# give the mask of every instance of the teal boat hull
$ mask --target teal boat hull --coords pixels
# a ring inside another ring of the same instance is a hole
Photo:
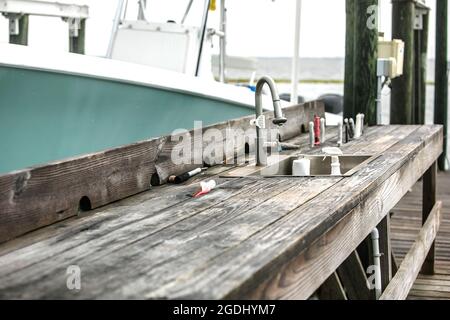
[[[0,174],[54,161],[99,151],[151,138],[170,134],[173,130],[181,128],[192,129],[195,121],[201,121],[206,125],[252,114],[253,110],[246,106],[195,95],[158,88],[74,75],[4,66],[0,66]]]

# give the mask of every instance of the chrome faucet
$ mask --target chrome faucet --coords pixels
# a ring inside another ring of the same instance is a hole
[[[265,139],[263,135],[263,130],[265,127],[265,119],[263,114],[262,101],[262,91],[265,84],[269,86],[272,98],[274,110],[274,116],[273,123],[278,126],[281,126],[288,121],[287,120],[282,113],[280,100],[276,86],[275,82],[271,77],[267,76],[263,76],[258,82],[256,86],[255,100],[256,122],[256,131],[257,135],[256,139],[256,166],[267,166],[267,159],[266,146]]]

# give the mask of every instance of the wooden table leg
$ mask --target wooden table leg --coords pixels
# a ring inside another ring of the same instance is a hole
[[[436,203],[436,185],[437,167],[437,163],[434,163],[427,171],[423,177],[423,195],[422,216],[422,220],[423,224],[427,221],[428,217]],[[429,275],[434,275],[435,255],[435,243],[434,241],[423,265],[421,271],[422,274]]]
[[[382,220],[378,226],[379,234],[380,238],[379,239],[379,246],[381,255],[380,259],[381,267],[381,277],[382,291],[384,291],[392,279],[392,254],[390,238],[390,214],[387,214],[385,218]]]

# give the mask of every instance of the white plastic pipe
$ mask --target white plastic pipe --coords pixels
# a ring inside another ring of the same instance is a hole
[[[291,82],[292,80],[291,98],[291,102],[294,106],[298,104],[298,93],[299,71],[299,64],[300,56],[299,58],[300,50],[300,42],[301,20],[301,16],[302,0],[296,0],[296,15],[295,26],[294,35],[295,33],[294,40],[294,51],[292,63],[292,75]]]
[[[379,233],[377,228],[375,228],[371,233],[372,246],[373,250],[373,254],[375,269],[375,287],[376,299],[378,300],[381,296],[382,292],[381,283],[381,265],[380,261],[379,240]]]

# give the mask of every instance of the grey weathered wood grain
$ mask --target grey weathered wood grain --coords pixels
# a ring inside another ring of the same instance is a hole
[[[159,139],[139,143],[99,153],[14,172],[0,176],[0,242],[6,241],[24,233],[78,214],[80,198],[87,196],[93,209],[149,189],[151,176],[155,171],[154,163],[158,153]]]
[[[195,185],[161,187],[110,206],[105,212],[99,211],[72,229],[70,222],[63,233],[55,231],[53,236],[15,250],[5,250],[5,254],[0,256],[0,297],[81,298],[157,298],[178,297],[211,298],[241,297],[252,292],[268,279],[273,280],[268,297],[301,297],[318,288],[343,260],[358,244],[382,218],[387,208],[409,189],[422,169],[436,158],[442,138],[441,128],[424,126],[399,129],[397,134],[391,134],[388,126],[389,139],[380,140],[384,132],[375,127],[373,136],[368,132],[365,143],[373,142],[373,150],[384,153],[353,177],[334,181],[327,179],[273,179],[249,178],[224,182],[230,190],[220,188],[206,197],[198,200],[181,198],[184,192],[193,190]],[[81,264],[83,290],[77,293],[69,292],[65,286],[65,270],[68,264]],[[298,281],[308,289],[299,293],[289,285]],[[356,141],[344,147],[353,152],[361,148]],[[273,276],[286,284],[280,292]],[[94,223],[96,215],[103,215],[98,224]],[[12,274],[15,265],[19,272]]]
[[[442,202],[438,201],[429,215],[428,219],[421,230],[415,242],[408,253],[405,257],[396,274],[389,285],[384,292],[380,299],[383,300],[405,300],[413,286],[414,282],[418,275],[421,267],[436,237],[441,221],[441,214]]]
[[[150,189],[151,184],[165,184],[170,175],[183,173],[203,165],[203,153],[196,145],[207,146],[208,141],[198,142],[199,138],[191,140],[193,156],[201,160],[184,164],[174,164],[171,158],[173,150],[177,148],[179,142],[171,136],[166,136],[71,159],[67,159],[2,175],[0,175],[0,243],[31,231],[77,215],[79,210],[79,201],[87,196],[93,209]],[[320,102],[288,107],[284,112],[291,118],[281,133],[281,139],[288,139],[300,133],[302,124],[307,123],[310,112],[324,115],[324,104]],[[248,130],[251,126],[249,120],[255,117],[252,115],[202,128],[202,132],[213,128],[223,132],[227,128]],[[244,146],[236,146],[236,151]],[[194,137],[193,130],[188,133]]]
[[[349,211],[360,203],[362,199],[366,198],[384,181],[390,177],[406,163],[410,161],[409,152],[419,152],[429,142],[433,149],[424,151],[421,161],[431,163],[433,157],[441,152],[442,130],[436,128],[428,127],[421,127],[401,144],[373,162],[353,177],[345,179],[323,192],[320,196],[300,207],[242,244],[233,250],[226,253],[201,268],[197,273],[193,272],[184,283],[177,283],[159,290],[160,294],[164,297],[164,292],[168,295],[182,296],[185,294],[191,297],[238,297],[256,283],[263,280],[285,262],[306,248],[306,244],[313,242],[344,217]],[[232,256],[239,257],[234,265],[225,264]],[[403,189],[397,189],[398,195],[403,195],[409,189],[403,185]],[[374,225],[378,224],[382,217],[378,217]],[[259,250],[250,250],[257,244]],[[327,278],[334,270],[324,274]],[[408,182],[411,186],[415,181],[414,179]],[[372,225],[362,239],[371,231]],[[399,200],[401,196],[392,198]],[[176,292],[170,290],[176,288]],[[376,205],[379,200],[375,199]]]

